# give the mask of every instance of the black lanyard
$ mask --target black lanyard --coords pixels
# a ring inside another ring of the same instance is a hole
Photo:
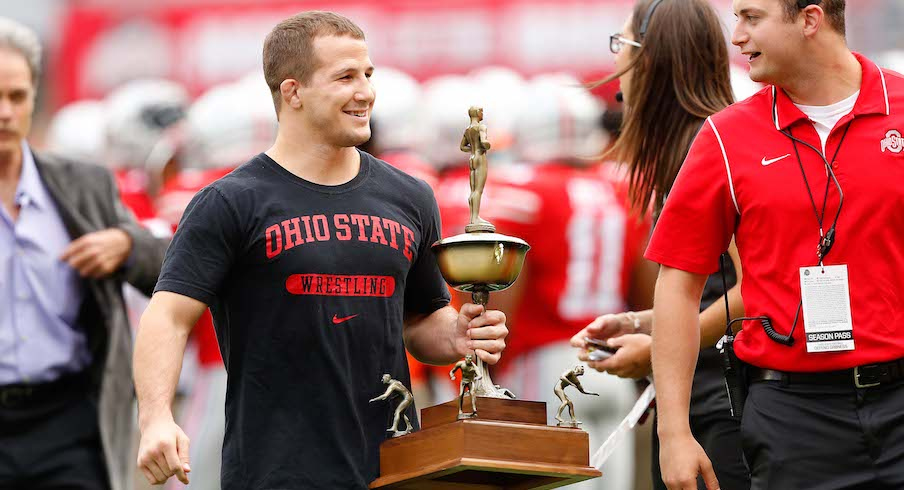
[[[812,145],[795,137],[789,128],[788,132],[779,130],[782,134],[791,139],[802,176],[819,227],[820,239],[817,249],[818,265],[822,265],[825,257],[831,249],[834,243],[837,222],[840,214],[844,199],[843,192],[830,164],[826,159],[824,154]],[[819,155],[825,166],[828,175],[822,208],[822,213],[819,212],[809,184],[798,148],[797,142],[811,149]],[[794,343],[793,334],[801,314],[802,304],[802,299],[798,305],[792,326],[788,334],[784,335],[777,332],[767,317],[760,317],[765,332],[770,339],[784,345],[790,346]],[[839,195],[839,205],[829,230],[824,233],[824,221],[830,180],[834,183]],[[848,122],[831,161],[835,162],[853,121]],[[773,119],[777,121],[776,103],[777,95],[774,91],[773,106]]]
[[[837,222],[842,208],[844,198],[842,190],[829,162],[823,153],[812,145],[794,136],[790,129],[787,131],[779,130],[782,134],[791,139],[804,183],[819,227],[820,239],[817,248],[818,265],[822,265],[824,259],[834,245]],[[817,210],[817,205],[810,187],[800,155],[797,142],[813,150],[822,160],[828,174],[821,213]],[[828,232],[824,232],[824,221],[830,181],[834,182],[839,195],[839,205]],[[835,162],[853,121],[848,122],[831,161]],[[775,94],[773,101],[773,119],[777,121],[776,107],[777,94]]]
[[[825,256],[826,256],[834,243],[836,226],[840,213],[843,200],[843,194],[829,163],[825,158],[825,156],[814,147],[794,137],[790,129],[786,135],[791,138],[795,153],[804,182],[806,188],[819,226],[820,238],[820,243],[817,249],[817,257],[821,266]],[[827,179],[821,213],[817,211],[816,203],[810,188],[805,172],[797,145],[798,140],[818,153],[823,160],[827,170]],[[825,234],[823,226],[825,215],[830,181],[834,181],[839,193],[839,206],[828,232]],[[850,121],[846,126],[832,159],[832,162],[835,162],[852,123]]]

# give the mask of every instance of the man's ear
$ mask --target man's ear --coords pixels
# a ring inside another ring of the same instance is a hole
[[[300,95],[301,85],[296,79],[285,79],[280,84],[280,93],[284,104],[294,109],[301,109],[301,100]]]
[[[802,10],[801,14],[804,20],[803,31],[805,37],[811,37],[817,33],[825,19],[825,14],[821,7],[814,5],[810,5]]]

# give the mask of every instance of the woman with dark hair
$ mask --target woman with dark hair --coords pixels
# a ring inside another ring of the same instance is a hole
[[[708,0],[640,0],[621,31],[610,37],[610,49],[615,55],[616,72],[598,84],[618,80],[625,105],[624,120],[620,135],[607,156],[626,165],[632,203],[641,215],[651,210],[655,219],[661,210],[693,139],[706,118],[733,103],[727,44],[718,15]],[[721,275],[715,274],[709,278],[701,303],[701,344],[708,348],[702,350],[696,368],[691,399],[690,424],[694,435],[711,459],[722,490],[746,489],[750,487],[748,472],[742,456],[739,421],[731,416],[723,382],[718,351],[712,347],[725,330],[726,314]],[[623,377],[642,378],[650,374],[652,310],[601,316],[574,336],[571,344],[581,349],[578,356],[594,369]],[[742,309],[739,287],[734,285],[741,280],[733,243],[729,251],[735,267],[726,267],[732,316],[740,316]],[[590,360],[587,338],[607,343],[618,350],[605,360]],[[660,477],[657,438],[654,430],[653,478],[655,489],[666,489]]]

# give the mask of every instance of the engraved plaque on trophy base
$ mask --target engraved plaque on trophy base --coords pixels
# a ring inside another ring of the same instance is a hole
[[[375,489],[470,489],[474,490],[515,489],[551,489],[600,476],[600,472],[589,466],[589,435],[581,430],[547,426],[545,402],[478,397],[478,418],[457,420],[458,405],[457,400],[422,410],[423,426],[421,430],[399,438],[384,441],[380,448],[381,476],[369,486]],[[470,407],[470,402],[466,400],[465,407]]]

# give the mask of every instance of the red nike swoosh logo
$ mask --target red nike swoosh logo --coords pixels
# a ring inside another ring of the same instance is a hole
[[[337,325],[345,322],[358,316],[358,314],[348,316],[340,318],[339,319],[338,315],[334,315],[332,319],[332,323]]]

